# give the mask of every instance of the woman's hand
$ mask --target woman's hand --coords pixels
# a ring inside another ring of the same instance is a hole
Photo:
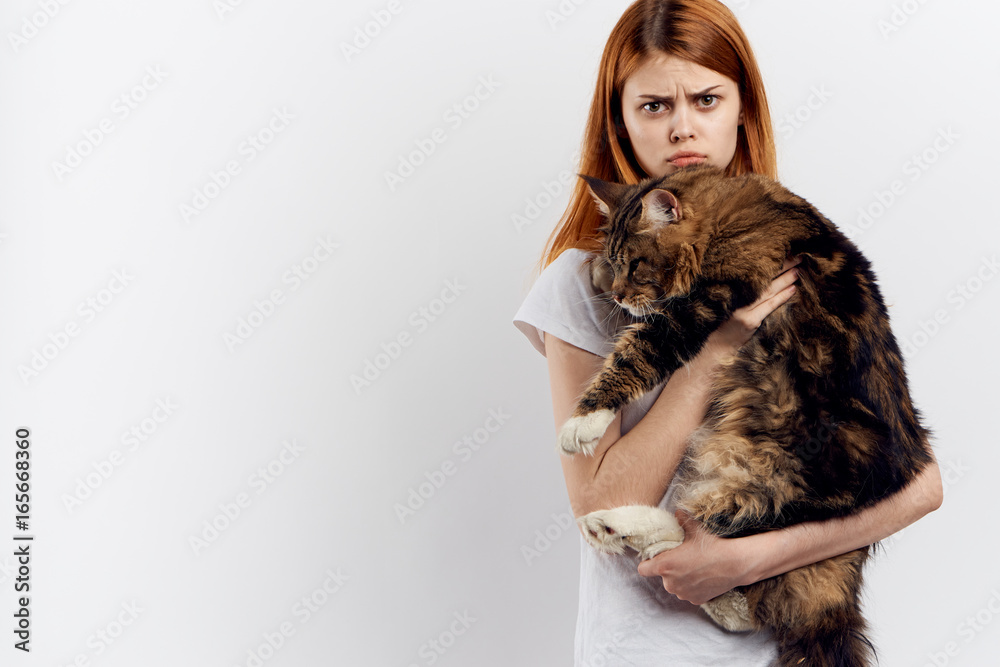
[[[738,586],[750,583],[752,566],[745,550],[740,548],[739,538],[731,539],[720,538],[710,533],[698,522],[682,511],[677,511],[675,515],[686,533],[684,541],[679,547],[659,554],[651,559],[641,562],[637,572],[642,576],[660,576],[665,590],[679,598],[696,605],[702,604]]]
[[[799,258],[785,260],[780,274],[773,280],[769,290],[753,304],[734,311],[729,320],[721,325],[707,340],[706,347],[725,350],[734,353],[748,341],[766,317],[790,299],[796,289],[794,284],[798,279],[798,270],[793,268],[802,262]]]
[[[665,589],[679,598],[695,604],[701,604],[736,587],[754,581],[749,575],[753,567],[747,549],[741,549],[741,540],[719,538],[706,530],[701,524],[682,512],[677,512],[677,517],[685,531],[685,541],[680,547],[663,553],[639,565],[639,574],[643,576],[661,576]],[[802,260],[788,258],[767,292],[754,303],[739,309],[707,339],[704,351],[698,355],[709,368],[723,357],[733,354],[751,338],[764,319],[791,298],[795,291],[795,282],[799,279],[796,267]],[[709,374],[704,374],[704,381],[708,382]]]
[[[685,532],[684,542],[678,547],[639,564],[638,573],[643,576],[660,576],[665,590],[693,604],[701,604],[738,586],[747,585],[881,541],[940,507],[943,495],[940,471],[937,461],[933,461],[902,489],[872,506],[845,517],[809,522],[739,538],[720,538],[710,533],[697,521],[681,511],[675,513]]]

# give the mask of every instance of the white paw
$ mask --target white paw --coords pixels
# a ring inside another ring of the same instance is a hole
[[[727,630],[734,632],[742,632],[757,629],[751,620],[746,597],[741,593],[730,591],[709,601],[701,606],[715,623]]]
[[[580,453],[591,455],[602,437],[615,417],[615,413],[611,410],[603,409],[586,415],[570,418],[563,426],[559,434],[559,447],[562,452],[570,455]]]
[[[656,507],[633,505],[607,510],[596,511],[581,517],[578,521],[586,540],[598,550],[608,553],[623,554],[627,547],[639,552],[640,558],[645,560],[667,550],[675,548],[683,542],[684,532],[672,514]]]

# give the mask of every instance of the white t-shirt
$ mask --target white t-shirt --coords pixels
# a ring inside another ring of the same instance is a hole
[[[676,667],[765,666],[773,664],[777,656],[774,642],[768,633],[730,633],[716,626],[701,609],[666,592],[659,577],[646,578],[637,574],[638,558],[635,554],[609,555],[595,550],[581,538],[581,575],[575,649],[575,667]],[[564,251],[538,278],[514,318],[514,324],[541,354],[545,354],[543,331],[603,358],[612,350],[615,331],[629,323],[628,316],[606,298],[598,298],[589,278],[589,267],[582,264],[588,256],[584,251],[572,249]],[[644,416],[662,389],[662,385],[622,410],[622,434],[627,432]],[[672,485],[659,505],[673,512]]]

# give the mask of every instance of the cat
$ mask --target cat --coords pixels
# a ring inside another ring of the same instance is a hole
[[[618,410],[669,377],[698,353],[709,335],[737,309],[755,302],[768,288],[789,255],[801,257],[796,294],[766,318],[750,340],[714,373],[707,417],[691,438],[677,473],[677,504],[719,537],[737,537],[781,528],[796,523],[844,516],[874,504],[902,488],[932,460],[929,436],[910,397],[902,359],[871,265],[854,244],[812,205],[769,178],[755,174],[733,177],[703,163],[634,185],[619,185],[582,175],[604,216],[603,251],[592,263],[593,282],[633,316],[558,435],[564,454],[591,454]],[[770,629],[777,642],[781,665],[838,666],[868,665],[874,652],[858,602],[867,547],[728,592],[702,606],[712,619],[730,631]],[[644,559],[681,544],[685,535],[672,514],[654,507],[630,506],[594,512],[578,519],[586,539],[597,548],[616,554],[633,547]]]

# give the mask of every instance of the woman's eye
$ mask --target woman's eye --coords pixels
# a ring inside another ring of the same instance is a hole
[[[699,100],[702,104],[703,107],[710,107],[714,106],[718,98],[717,96],[713,95],[704,95],[699,98]]]
[[[656,113],[662,110],[663,106],[662,102],[651,102],[644,105],[643,109],[652,113]]]

